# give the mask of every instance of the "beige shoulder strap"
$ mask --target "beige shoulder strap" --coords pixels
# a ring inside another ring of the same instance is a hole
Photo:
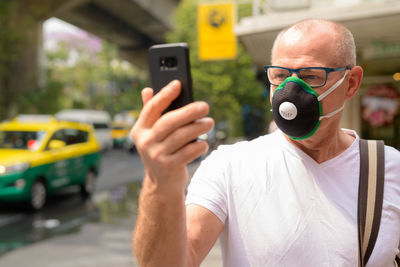
[[[358,229],[359,251],[359,262],[358,266],[362,267],[366,265],[374,247],[379,230],[382,210],[383,197],[384,181],[384,145],[383,141],[367,140],[360,139],[360,173],[359,184],[358,207]]]

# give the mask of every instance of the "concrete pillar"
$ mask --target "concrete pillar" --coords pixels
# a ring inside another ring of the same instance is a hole
[[[39,89],[39,81],[41,86],[44,86],[45,77],[40,65],[43,61],[42,46],[42,25],[43,21],[50,17],[52,13],[72,7],[79,4],[85,0],[41,0],[39,4],[37,0],[20,0],[18,1],[8,0],[0,2],[0,22],[2,29],[2,35],[0,38],[0,120],[12,117],[19,112],[17,105],[18,99],[26,92]],[[29,106],[24,108],[29,110]]]
[[[33,24],[26,28],[21,32],[23,36],[15,59],[10,65],[10,71],[12,75],[9,76],[12,92],[15,96],[16,100],[20,94],[23,94],[29,91],[33,91],[38,89],[38,81],[44,78],[40,78],[41,71],[39,65],[39,60],[42,38],[42,22],[34,22]],[[15,105],[10,106],[9,114],[17,112]]]
[[[38,45],[41,41],[41,36],[42,22],[37,20],[32,16],[27,16],[22,2],[7,1],[1,3],[0,8],[3,13],[1,25],[3,29],[2,33],[3,35],[0,39],[0,45],[2,52],[0,63],[0,119],[8,118],[16,112],[16,100],[24,93],[37,87],[38,69]]]

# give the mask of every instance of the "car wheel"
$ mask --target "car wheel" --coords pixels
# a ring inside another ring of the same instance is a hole
[[[137,152],[136,147],[134,146],[132,146],[128,149],[131,154],[132,152],[132,154]]]
[[[96,175],[94,171],[93,170],[89,170],[86,175],[85,179],[84,184],[82,184],[80,189],[81,193],[82,196],[87,197],[92,195],[95,189],[96,177]]]
[[[30,191],[30,200],[29,205],[31,209],[35,211],[39,210],[43,208],[46,202],[47,194],[46,188],[44,182],[40,180],[36,180],[33,184]]]

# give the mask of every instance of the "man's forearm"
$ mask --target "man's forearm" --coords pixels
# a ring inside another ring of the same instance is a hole
[[[134,232],[133,241],[133,249],[137,259],[139,266],[185,266],[187,261],[187,240],[185,210],[184,200],[185,196],[184,191],[173,193],[169,192],[167,193],[161,192],[153,185],[149,179],[145,178],[142,191],[140,195],[138,216]]]

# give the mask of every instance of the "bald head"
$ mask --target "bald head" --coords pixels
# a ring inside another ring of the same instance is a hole
[[[283,43],[287,46],[295,46],[301,43],[303,40],[312,38],[316,39],[322,38],[327,39],[327,38],[335,44],[335,51],[331,58],[335,58],[336,65],[340,66],[349,65],[354,66],[356,63],[356,50],[353,36],[351,32],[341,24],[331,21],[316,19],[308,19],[299,22],[282,30],[276,38],[272,50],[271,56],[273,63],[277,46]]]

